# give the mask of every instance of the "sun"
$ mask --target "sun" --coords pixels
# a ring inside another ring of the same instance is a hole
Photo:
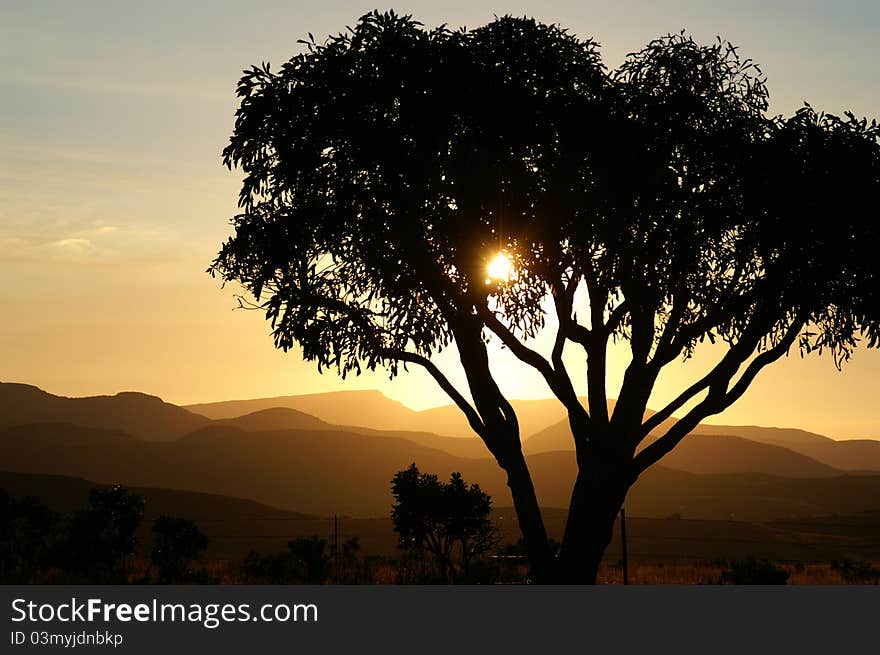
[[[513,269],[513,264],[503,252],[499,252],[491,261],[487,267],[488,276],[487,283],[494,281],[498,281],[509,282]]]

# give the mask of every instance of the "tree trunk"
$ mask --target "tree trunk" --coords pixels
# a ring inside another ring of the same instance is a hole
[[[579,471],[573,490],[555,582],[566,584],[595,584],[602,557],[612,538],[614,525],[629,486],[626,476],[610,467],[591,467]]]
[[[503,467],[508,475],[508,485],[510,489],[520,529],[522,533],[531,567],[531,576],[533,581],[540,584],[550,582],[554,560],[549,544],[545,527],[532,480],[521,450],[517,449],[504,463]]]

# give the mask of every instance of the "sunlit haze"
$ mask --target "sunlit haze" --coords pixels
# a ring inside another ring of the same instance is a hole
[[[234,287],[224,289],[204,272],[231,229],[228,221],[236,212],[240,173],[222,168],[219,154],[232,131],[236,83],[243,68],[268,60],[276,68],[303,47],[297,39],[339,32],[376,4],[332,1],[320,3],[106,2],[48,3],[3,3],[0,14],[0,230],[0,302],[5,309],[0,326],[0,380],[33,384],[57,394],[79,396],[137,389],[179,404],[346,389],[375,389],[416,409],[448,403],[421,369],[403,373],[392,382],[382,371],[344,380],[302,361],[298,349],[285,354],[275,350],[262,312],[235,310]],[[430,25],[481,26],[498,14],[527,14],[597,40],[610,68],[653,38],[686,28],[699,40],[710,41],[719,33],[760,64],[770,87],[772,112],[790,114],[807,100],[817,109],[880,116],[880,4],[866,0],[833,3],[808,1],[718,3],[713,8],[695,0],[672,3],[569,1],[541,4],[466,2],[435,3],[410,1],[394,6]],[[744,397],[714,422],[805,428],[834,437],[880,437],[880,352],[859,349],[839,373],[829,357],[800,356],[795,348],[788,357],[763,373]],[[552,396],[536,373],[518,364],[500,344],[492,343],[493,365],[505,391],[514,399]],[[687,364],[670,366],[649,403],[654,408],[671,399],[712,363],[717,351],[707,345]],[[625,344],[616,344],[609,358],[609,394],[619,387],[628,352]],[[490,280],[508,280],[512,262],[501,253],[486,268]],[[465,379],[451,349],[435,360],[463,388]],[[574,347],[565,354],[581,393],[585,393],[584,363]]]

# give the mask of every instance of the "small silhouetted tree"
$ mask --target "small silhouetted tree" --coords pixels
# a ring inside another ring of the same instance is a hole
[[[287,549],[279,553],[263,556],[253,550],[249,552],[244,561],[243,568],[248,579],[254,582],[274,584],[292,584],[296,583],[319,584],[323,583],[327,576],[330,557],[327,552],[327,541],[314,535],[307,537],[299,537],[288,542]]]
[[[491,499],[477,484],[467,485],[458,472],[452,473],[449,482],[440,481],[435,474],[421,473],[414,462],[410,467],[394,475],[391,488],[394,499],[391,515],[395,530],[399,536],[399,546],[405,550],[424,551],[434,556],[445,579],[452,582],[455,577],[453,557],[458,553],[462,570],[466,575],[471,559],[487,552],[498,546],[499,538],[490,521]]]
[[[700,421],[731,406],[764,368],[798,347],[802,353],[829,351],[838,367],[862,338],[869,348],[880,344],[880,129],[875,122],[823,114],[806,107],[790,118],[767,116],[768,94],[762,73],[725,41],[702,45],[681,34],[654,40],[611,72],[603,66],[595,43],[530,19],[503,17],[475,30],[428,29],[405,15],[370,13],[351,30],[322,42],[307,41],[303,51],[274,72],[268,64],[248,70],[239,82],[240,107],[223,162],[244,172],[233,236],[225,243],[209,271],[245,287],[271,323],[276,346],[286,351],[298,343],[304,358],[345,375],[385,367],[392,377],[408,365],[423,367],[456,404],[505,472],[536,581],[593,582],[624,497],[638,476],[676,446]],[[567,411],[578,467],[559,559],[554,558],[521,444],[517,418],[491,370],[487,341],[491,336],[538,374]],[[717,363],[655,414],[646,417],[647,401],[664,366],[690,356],[704,340],[719,344]],[[631,353],[613,411],[606,404],[607,351],[612,340],[628,341]],[[458,389],[431,357],[454,344],[468,388]],[[562,359],[566,347],[577,348],[587,364],[586,380],[572,379]],[[513,265],[506,274],[487,275],[487,265],[501,252]],[[530,340],[546,327],[553,346],[542,352]]]
[[[300,537],[288,542],[288,550],[299,568],[302,581],[309,584],[321,584],[326,578],[328,565],[330,558],[326,551],[327,541],[316,536]]]
[[[92,489],[89,494],[89,504],[87,508],[75,512],[69,519],[58,547],[61,568],[75,579],[98,583],[125,581],[125,559],[134,554],[136,547],[136,532],[142,521],[144,512],[144,499],[119,485],[104,489]]]
[[[785,585],[790,577],[789,572],[768,560],[759,560],[750,555],[742,559],[731,562],[729,568],[722,572],[721,581],[737,585]]]
[[[246,582],[261,584],[288,584],[299,582],[299,573],[297,565],[286,551],[278,554],[262,555],[253,549],[248,552],[243,562],[242,567]]]
[[[160,583],[181,583],[192,577],[191,563],[207,549],[210,540],[201,531],[195,523],[190,520],[162,515],[155,520],[152,529],[153,536],[152,563],[158,570]]]
[[[61,517],[43,505],[35,498],[27,497],[18,499],[8,495],[5,490],[0,489],[0,584],[25,584],[39,582],[39,576],[52,566],[52,550]]]
[[[360,539],[356,536],[352,536],[342,544],[341,561],[341,580],[347,584],[358,583],[361,579],[363,568],[363,563],[359,556],[361,549]]]

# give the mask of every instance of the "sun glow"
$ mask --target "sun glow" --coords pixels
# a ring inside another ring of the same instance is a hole
[[[487,267],[488,278],[487,283],[503,281],[507,283],[510,279],[513,271],[513,264],[503,252],[499,252],[491,261]]]

